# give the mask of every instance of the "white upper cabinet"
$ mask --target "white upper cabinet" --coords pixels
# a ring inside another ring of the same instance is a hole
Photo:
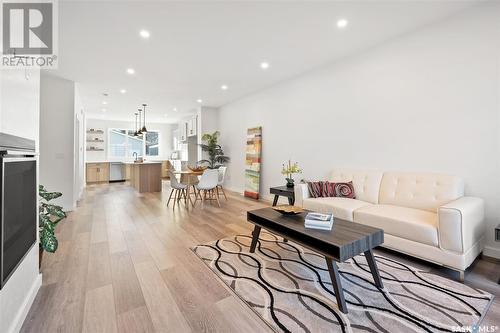
[[[197,134],[197,116],[195,115],[190,119],[188,120],[187,125],[187,136],[189,137],[196,136]]]
[[[183,121],[180,123],[179,124],[179,141],[182,142],[186,141],[187,139],[188,133],[187,124],[188,126],[187,122]]]

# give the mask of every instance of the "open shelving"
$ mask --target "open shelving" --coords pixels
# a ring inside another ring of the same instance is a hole
[[[86,130],[87,136],[86,140],[87,144],[86,150],[87,152],[92,151],[104,151],[104,147],[102,145],[105,143],[103,135],[104,134],[104,130],[100,129],[95,129],[91,128]]]

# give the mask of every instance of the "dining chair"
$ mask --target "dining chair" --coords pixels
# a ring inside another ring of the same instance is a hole
[[[197,185],[195,185],[197,192],[195,201],[195,205],[198,199],[202,201],[202,208],[205,201],[208,200],[216,200],[219,207],[220,207],[220,202],[218,197],[215,191],[217,187],[219,176],[219,171],[216,169],[206,169],[202,175]],[[207,193],[210,197],[207,199]]]
[[[173,196],[173,208],[175,208],[175,203],[179,204],[179,202],[182,198],[183,196],[186,207],[188,207],[187,204],[187,200],[186,191],[187,185],[182,184],[178,181],[176,176],[173,172],[169,170],[169,173],[171,190],[169,198],[167,202],[167,208]]]
[[[216,189],[217,196],[221,195],[220,194],[219,191],[219,188],[227,201],[227,197],[224,191],[223,186],[224,181],[227,168],[228,167],[222,166],[218,168],[218,181]]]

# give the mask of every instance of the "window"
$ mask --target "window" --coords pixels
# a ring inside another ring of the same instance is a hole
[[[137,157],[143,157],[145,152],[146,152],[145,156],[159,156],[159,140],[160,134],[156,131],[150,131],[139,137],[134,136],[134,130],[118,129],[108,129],[109,135],[109,139],[108,158],[126,159],[135,158],[134,153],[137,153]]]
[[[136,152],[138,157],[142,157],[144,152],[143,145],[143,138],[141,137],[135,137],[134,135],[134,131],[129,130],[128,133],[128,153],[127,157],[131,158],[135,157],[134,154]]]
[[[159,133],[154,131],[151,131],[146,133],[145,138],[145,143],[146,155],[149,156],[158,156],[159,154]]]
[[[124,158],[127,156],[128,136],[126,130],[114,129],[109,129],[109,141],[108,139],[109,144],[108,155],[109,157]]]

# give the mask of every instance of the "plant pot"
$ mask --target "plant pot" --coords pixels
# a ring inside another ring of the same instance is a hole
[[[286,178],[287,184],[286,182],[286,187],[291,188],[295,187],[294,186],[294,180],[291,178]]]

